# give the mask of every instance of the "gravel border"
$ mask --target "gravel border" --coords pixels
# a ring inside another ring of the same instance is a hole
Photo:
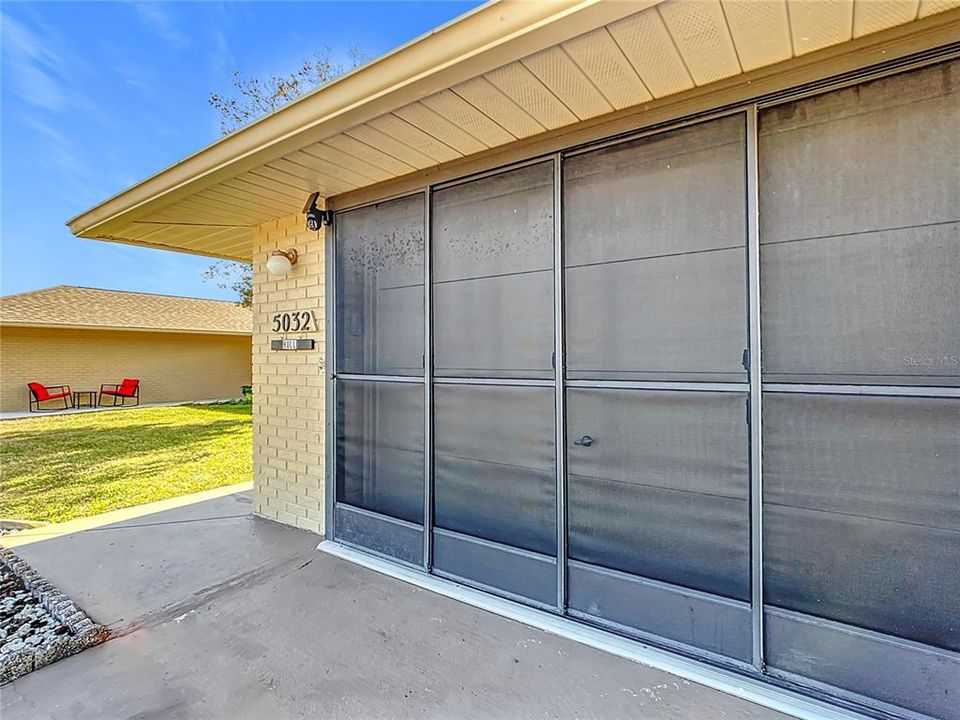
[[[12,575],[15,581],[19,581],[30,594],[32,601],[28,606],[23,606],[17,615],[8,617],[8,635],[0,639],[0,684],[5,684],[34,670],[107,640],[108,630],[90,618],[72,601],[37,573],[29,564],[7,548],[0,546],[0,565],[4,566],[4,575]],[[57,634],[47,633],[43,641],[28,646],[17,642],[16,630],[11,634],[9,625],[16,625],[17,619],[28,620],[23,614],[27,607],[31,608],[31,619],[45,615],[58,627],[66,626],[67,630]],[[17,650],[12,650],[7,646],[14,643],[20,646]],[[0,610],[6,610],[6,605],[0,605]]]

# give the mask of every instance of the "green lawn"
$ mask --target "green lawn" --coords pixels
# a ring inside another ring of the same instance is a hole
[[[54,415],[0,422],[0,517],[51,522],[59,522],[250,480],[252,476],[252,440],[251,405],[226,404],[134,409],[58,416]]]

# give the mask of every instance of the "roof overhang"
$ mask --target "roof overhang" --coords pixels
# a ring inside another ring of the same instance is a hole
[[[850,70],[958,41],[960,29],[960,0],[871,2],[855,0],[826,7],[797,0],[754,2],[747,0],[554,0],[545,3],[502,0],[490,3],[350,73],[238,131],[67,222],[77,236],[243,260],[250,260],[254,227],[300,211],[308,194],[317,191],[325,198],[355,197],[397,184],[413,184],[481,157],[492,161],[515,146],[547,148],[570,140],[574,129],[605,123],[637,127],[658,122],[720,98],[760,93],[793,74],[794,80]]]
[[[206,335],[252,337],[252,331],[233,331],[206,329],[190,329],[101,325],[50,323],[36,323],[10,322],[0,321],[0,329],[39,329],[62,330],[100,331],[111,332],[132,332],[189,335]]]

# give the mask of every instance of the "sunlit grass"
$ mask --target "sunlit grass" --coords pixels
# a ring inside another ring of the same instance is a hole
[[[0,422],[0,517],[50,522],[59,522],[250,480],[252,476],[252,429],[250,405],[192,405],[40,417]]]

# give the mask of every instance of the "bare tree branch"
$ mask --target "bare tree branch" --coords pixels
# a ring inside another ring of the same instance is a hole
[[[219,288],[233,291],[238,296],[238,304],[244,307],[251,307],[253,298],[253,288],[252,265],[248,263],[236,262],[224,260],[216,260],[202,273],[202,277],[206,280],[216,281]]]
[[[273,112],[293,100],[356,67],[366,61],[366,54],[355,44],[348,49],[349,64],[346,68],[340,64],[333,62],[330,48],[325,46],[308,59],[304,60],[298,68],[285,76],[273,75],[266,78],[244,77],[236,69],[233,74],[233,89],[230,94],[210,93],[209,103],[221,116],[221,132],[226,135],[259,118]]]
[[[229,94],[211,93],[208,100],[210,104],[220,115],[220,127],[223,135],[227,135],[248,124],[277,110],[293,100],[314,89],[329,82],[366,61],[367,54],[355,44],[347,50],[349,61],[348,67],[333,62],[330,47],[324,46],[310,58],[304,60],[299,67],[287,75],[281,76],[273,75],[266,78],[245,77],[236,69],[232,76],[232,90]],[[213,262],[202,275],[204,279],[217,282],[220,288],[231,290],[237,294],[239,304],[249,308],[252,304],[252,266],[248,263],[225,261]]]

